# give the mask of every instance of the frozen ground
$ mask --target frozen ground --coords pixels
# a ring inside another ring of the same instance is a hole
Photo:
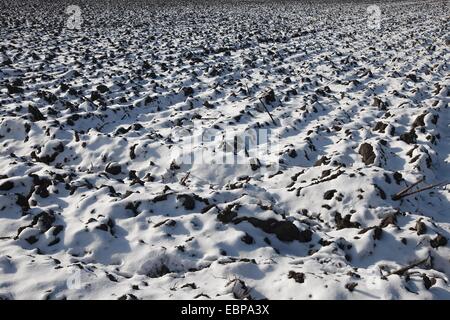
[[[414,1],[376,2],[381,10],[379,29],[375,11],[366,12],[370,2],[302,2],[224,1],[208,4],[164,1],[165,5],[142,1],[1,1],[0,5],[0,297],[4,299],[347,299],[450,299],[450,192],[447,184],[450,180],[449,1]],[[247,132],[267,133],[272,152],[252,154],[252,144],[238,150],[241,163],[220,163],[221,149],[231,156]],[[82,22],[80,30],[67,28],[79,20],[64,11],[71,4],[80,5]],[[207,150],[201,161],[187,161],[187,156]],[[422,182],[400,195],[400,191],[424,178]],[[229,140],[229,132],[237,133],[237,141]],[[419,192],[413,192],[433,184],[440,184]],[[207,130],[206,139],[196,139]]]

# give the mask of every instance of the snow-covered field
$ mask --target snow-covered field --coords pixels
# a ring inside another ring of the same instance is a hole
[[[288,1],[153,2],[149,1],[1,1],[0,13],[0,299],[450,299],[450,133],[449,91],[450,25],[449,1],[316,2]]]

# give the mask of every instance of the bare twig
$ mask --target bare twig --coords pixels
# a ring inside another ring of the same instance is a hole
[[[427,186],[414,191],[409,192],[411,189],[419,184],[425,180],[426,179],[422,178],[420,180],[408,187],[402,190],[396,194],[392,196],[393,201],[394,200],[399,200],[405,197],[424,191],[434,188],[439,186],[448,184],[448,182],[442,182]]]
[[[190,175],[190,171],[181,179],[180,184],[185,186],[186,184],[186,182]]]
[[[434,184],[408,193],[404,193],[399,196],[395,199],[393,200],[398,200],[404,197],[408,196],[424,191],[434,188],[439,186],[448,184],[448,182],[442,182],[440,183]]]
[[[388,274],[390,275],[395,274],[401,276],[407,271],[422,264],[427,262],[429,258],[430,257],[428,257],[424,259],[409,265],[401,268],[397,270],[390,273]]]
[[[247,96],[250,96],[249,87],[248,89],[247,83],[244,83],[246,88],[246,92]]]
[[[274,119],[268,109],[264,103],[262,99],[262,97],[260,97],[259,100],[262,104],[264,107],[266,111],[270,117],[273,123],[276,125],[276,123]]]
[[[396,194],[392,197],[394,201],[400,199],[401,196],[410,190],[415,186],[424,181],[424,177],[423,177],[415,183],[414,182],[411,186],[407,187]]]

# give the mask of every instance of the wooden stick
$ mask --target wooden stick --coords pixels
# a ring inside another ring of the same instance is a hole
[[[247,96],[250,96],[250,93],[248,88],[247,83],[244,83],[247,91],[246,90]]]
[[[424,177],[421,178],[421,179],[411,185],[412,186],[407,187],[400,191],[396,194],[392,196],[392,199],[395,200],[399,200],[403,194],[404,194],[410,190],[415,186],[424,181]]]
[[[405,272],[428,261],[429,257],[428,257],[424,259],[407,266],[399,269],[388,274],[390,275],[394,274],[402,276]]]
[[[262,97],[260,97],[259,100],[261,102],[264,107],[266,111],[270,117],[274,125],[275,124],[276,126],[276,123],[271,114],[262,100]]]
[[[186,176],[181,179],[180,184],[182,185],[186,185],[186,182],[190,175],[190,170],[186,175]]]
[[[442,182],[440,183],[434,184],[417,190],[409,193],[406,193],[402,194],[395,199],[393,200],[397,200],[402,198],[408,196],[424,191],[428,190],[441,185],[445,185],[449,183],[447,182]]]

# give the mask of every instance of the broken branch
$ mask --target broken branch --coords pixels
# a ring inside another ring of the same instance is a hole
[[[390,273],[388,274],[390,275],[395,274],[401,276],[407,271],[415,267],[427,262],[429,258],[430,257],[428,257],[424,259],[409,265],[401,268],[397,270]]]
[[[181,179],[180,184],[182,185],[186,185],[186,182],[190,175],[190,171]]]
[[[405,189],[406,190],[401,193],[398,193],[391,198],[394,200],[399,200],[405,197],[434,188],[439,186],[446,185],[449,183],[447,182],[440,182],[442,183],[437,183],[411,192],[408,192],[414,185],[409,188]],[[414,184],[417,185],[417,184],[418,183]]]
[[[421,178],[421,179],[411,185],[412,186],[407,187],[396,194],[391,198],[394,200],[396,200],[400,199],[401,196],[410,190],[415,186],[424,181],[424,177]]]
[[[274,119],[266,106],[262,100],[262,97],[260,97],[259,100],[262,104],[264,107],[266,112],[267,112],[271,119],[274,124],[276,125],[276,123]]]

